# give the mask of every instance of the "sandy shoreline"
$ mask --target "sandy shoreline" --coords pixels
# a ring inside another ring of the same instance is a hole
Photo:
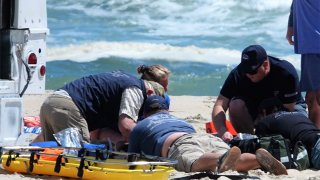
[[[185,119],[193,125],[198,132],[205,132],[205,123],[211,121],[211,111],[216,97],[208,96],[171,96],[171,103],[170,110],[172,114],[178,117]],[[288,170],[289,175],[285,176],[277,176],[271,175],[260,170],[253,170],[248,172],[248,175],[257,176],[261,179],[286,179],[291,180],[295,179],[298,180],[302,179],[315,180],[320,180],[320,171],[310,170],[299,171],[292,169]],[[23,102],[23,111],[26,116],[34,116],[39,115],[39,110],[41,105],[44,100],[52,91],[48,91],[42,95],[24,95]],[[64,179],[59,177],[39,176],[35,176],[16,174],[8,174],[7,172],[0,168],[0,179]],[[176,172],[169,178],[173,178],[180,177],[186,175],[186,173]],[[235,172],[225,172],[231,174],[238,174]],[[222,177],[218,179],[228,179],[230,178]]]

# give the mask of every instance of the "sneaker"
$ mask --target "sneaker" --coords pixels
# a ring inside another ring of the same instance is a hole
[[[262,168],[276,175],[288,175],[286,168],[282,163],[275,158],[266,150],[262,148],[261,148],[256,151],[256,156],[257,160]]]
[[[218,173],[221,173],[228,170],[235,170],[235,165],[236,161],[240,158],[241,152],[241,151],[238,147],[234,146],[231,148],[224,154],[219,158],[218,165]]]

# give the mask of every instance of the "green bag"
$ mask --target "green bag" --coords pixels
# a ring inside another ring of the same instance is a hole
[[[286,166],[286,168],[294,168],[295,164],[290,152],[290,147],[289,144],[291,143],[281,135],[270,135],[272,136],[268,136],[260,137],[259,141],[260,143],[260,147],[265,149],[270,152],[273,156]]]
[[[293,158],[296,168],[296,169],[300,170],[304,170],[310,167],[310,163],[309,159],[308,152],[305,147],[303,143],[301,141],[297,141],[295,145],[293,151]]]
[[[290,147],[290,140],[286,139],[281,135],[270,135],[272,136],[268,136],[260,137],[259,139],[260,147],[265,149],[269,151],[273,156],[286,166],[287,169],[293,169],[304,170],[310,167],[310,165],[308,153],[305,147],[301,141],[298,141],[292,149]]]

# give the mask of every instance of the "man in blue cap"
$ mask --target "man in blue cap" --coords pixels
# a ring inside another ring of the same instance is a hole
[[[306,106],[299,89],[299,78],[293,65],[286,61],[268,55],[263,47],[259,45],[250,45],[243,50],[241,58],[241,63],[231,71],[225,82],[215,103],[212,113],[212,119],[219,136],[225,141],[230,141],[233,137],[231,133],[227,131],[225,123],[227,109],[229,112],[229,117],[233,126],[238,133],[254,133],[254,123],[258,114],[258,108],[261,102],[266,99],[273,98],[279,99],[283,105],[283,110],[292,112],[293,111],[299,111],[307,115],[305,107]]]
[[[252,169],[263,168],[276,175],[287,174],[286,168],[268,152],[263,149],[257,149],[256,154],[244,153],[242,155],[239,148],[235,146],[231,148],[219,138],[211,134],[205,133],[201,134],[196,132],[192,125],[183,120],[176,117],[168,113],[165,100],[163,97],[154,95],[147,98],[144,108],[144,119],[137,123],[130,135],[128,152],[140,153],[168,158],[178,161],[175,167],[178,171],[191,172],[216,171],[223,172],[228,170],[247,171]]]

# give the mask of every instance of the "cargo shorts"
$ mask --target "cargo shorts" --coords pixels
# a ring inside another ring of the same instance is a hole
[[[51,94],[53,95],[48,96],[42,105],[40,111],[40,117],[42,132],[45,141],[55,141],[53,134],[70,127],[77,128],[82,136],[82,142],[86,143],[90,143],[90,136],[87,123],[85,119],[80,112],[79,108],[78,108],[70,97],[68,97],[56,94]]]
[[[212,152],[212,153],[216,153],[220,156],[227,152],[230,148],[223,140],[213,135],[206,133],[201,134],[195,133],[187,134],[180,137],[171,145],[168,154],[168,158],[172,159],[177,160],[177,164],[175,165],[175,169],[179,171],[190,172],[192,168],[192,164],[204,154]]]

